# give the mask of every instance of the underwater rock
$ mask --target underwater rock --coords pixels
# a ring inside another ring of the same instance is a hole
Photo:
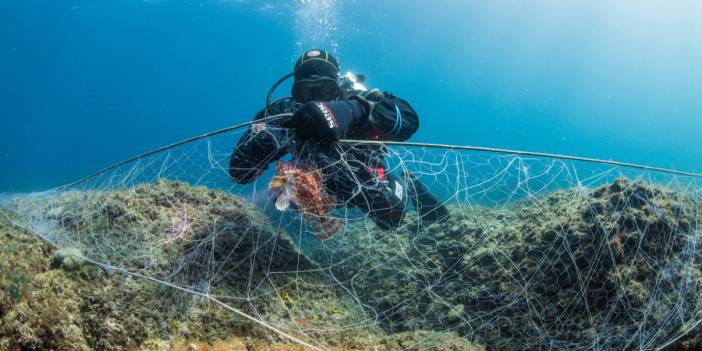
[[[58,250],[52,255],[51,259],[50,268],[61,268],[67,271],[75,271],[79,269],[85,262],[78,257],[82,256],[80,251],[74,248],[67,248]]]
[[[699,200],[681,191],[666,190],[643,182],[619,179],[590,191],[581,188],[557,191],[535,201],[531,199],[498,209],[452,207],[450,220],[417,230],[411,223],[392,234],[378,230],[367,233],[367,226],[356,224],[363,235],[344,235],[316,251],[312,257],[322,265],[331,267],[332,278],[356,293],[370,314],[376,315],[383,329],[392,333],[425,328],[440,330],[451,329],[492,349],[554,348],[567,348],[576,345],[607,349],[623,349],[634,340],[648,343],[663,342],[674,336],[683,320],[700,313],[702,282],[699,266],[700,253],[696,245],[702,237],[702,207]]]
[[[335,328],[329,326],[364,325],[366,317],[338,295],[338,291],[318,272],[319,266],[301,253],[284,232],[276,230],[263,215],[245,200],[224,192],[167,180],[116,191],[95,192],[74,191],[59,193],[53,197],[21,206],[32,215],[23,217],[41,220],[39,236],[62,249],[56,249],[36,236],[0,221],[1,254],[8,259],[0,261],[0,350],[48,349],[59,350],[208,350],[241,348],[259,350],[296,350],[300,347],[202,297],[129,275],[104,273],[128,270],[213,296],[234,307],[279,327],[298,331],[332,350],[363,350],[384,344],[389,348],[420,349],[442,344],[444,350],[465,350],[471,344],[452,333],[421,332],[390,335],[370,324],[361,328]],[[74,257],[83,256],[102,263],[100,267]]]
[[[481,343],[492,349],[567,348],[582,345],[608,350],[660,344],[693,327],[694,316],[701,312],[702,257],[696,245],[702,237],[702,201],[686,193],[621,178],[596,188],[561,190],[499,208],[450,206],[451,218],[424,228],[414,213],[407,213],[405,225],[393,232],[380,231],[369,221],[350,221],[343,233],[310,249],[310,256],[247,201],[222,191],[168,181],[140,185],[117,191],[70,191],[24,207],[37,221],[33,227],[42,238],[63,248],[58,251],[30,234],[0,221],[1,253],[7,260],[0,261],[0,349],[111,350],[159,350],[166,348],[186,350],[300,348],[200,296],[122,274],[103,274],[129,270],[220,299],[228,305],[288,331],[295,331],[331,350],[397,349],[481,350]],[[677,342],[676,347],[693,350],[700,343],[698,330]],[[104,263],[99,267],[72,258],[79,255]]]
[[[163,180],[153,184],[141,184],[125,190],[97,192],[69,191],[43,201],[25,211],[34,211],[33,218],[44,217],[46,231],[38,233],[49,242],[60,243],[61,247],[78,250],[91,258],[151,275],[167,275],[172,279],[173,270],[177,268],[178,279],[190,285],[203,278],[201,273],[209,262],[226,260],[234,264],[242,262],[247,265],[264,265],[271,269],[288,267],[294,262],[300,269],[314,265],[301,255],[283,231],[276,230],[254,206],[241,198],[221,191],[200,187],[190,187],[184,183]],[[258,253],[252,260],[244,260],[252,251]],[[209,257],[205,260],[195,259],[206,252]],[[251,268],[256,272],[263,269]]]

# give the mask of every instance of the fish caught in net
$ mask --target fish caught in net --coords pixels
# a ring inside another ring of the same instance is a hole
[[[332,210],[336,202],[335,198],[327,193],[322,174],[314,165],[305,165],[297,166],[293,163],[288,161],[280,161],[276,166],[276,173],[269,183],[268,188],[275,192],[275,206],[280,212],[288,209],[291,203],[295,205],[307,224],[313,225],[315,237],[325,240],[333,236],[341,228],[342,222],[337,218],[331,217],[327,214]]]
[[[346,196],[337,196],[326,186],[329,173],[366,166],[343,158],[324,165],[284,160],[248,185],[234,184],[228,175],[228,161],[233,144],[245,133],[241,127],[149,153],[69,185],[7,203],[1,211],[10,222],[29,230],[57,248],[95,264],[103,270],[150,281],[162,286],[161,301],[169,301],[168,312],[153,319],[165,325],[186,325],[209,302],[226,306],[227,315],[197,319],[217,335],[257,333],[296,341],[314,349],[564,349],[657,349],[672,345],[692,349],[701,344],[699,334],[702,317],[702,250],[702,179],[696,176],[559,158],[426,146],[386,145],[384,174],[375,180],[359,179]],[[403,213],[389,229],[368,213],[374,198],[370,188],[387,185],[402,201]],[[429,191],[446,211],[436,218],[413,202],[412,196]],[[344,153],[370,146],[351,142],[343,144]],[[165,328],[171,336],[187,335],[187,328]]]

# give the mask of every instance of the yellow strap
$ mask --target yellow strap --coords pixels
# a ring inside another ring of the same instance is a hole
[[[329,64],[337,70],[339,70],[338,66],[337,66],[325,58],[316,57],[314,58],[310,58],[306,60],[302,58],[301,59],[300,66],[299,64],[298,68],[302,66],[303,63],[314,60],[320,60]]]

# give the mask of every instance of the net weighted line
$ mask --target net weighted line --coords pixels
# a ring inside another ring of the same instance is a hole
[[[485,147],[427,143],[382,141],[358,140],[344,139],[340,143],[363,145],[383,145],[416,146],[422,147],[480,151],[518,155],[535,156],[583,161],[649,170],[664,172],[673,174],[684,175],[701,178],[702,174],[629,163],[598,159],[565,155],[524,151],[511,150]],[[245,122],[179,141],[135,156],[104,168],[68,184],[68,186],[76,184],[125,164],[175,147],[249,126],[255,123],[264,123],[291,116],[293,114],[287,113],[267,117],[254,121]]]

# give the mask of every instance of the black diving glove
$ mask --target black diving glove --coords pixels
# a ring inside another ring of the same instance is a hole
[[[347,132],[367,119],[367,115],[359,102],[355,100],[344,100],[340,101],[330,101],[326,102],[318,101],[306,103],[299,109],[294,114],[289,120],[283,123],[283,127],[288,128],[294,128],[299,139],[303,141],[308,140],[312,140],[324,143],[334,142],[346,136]]]

